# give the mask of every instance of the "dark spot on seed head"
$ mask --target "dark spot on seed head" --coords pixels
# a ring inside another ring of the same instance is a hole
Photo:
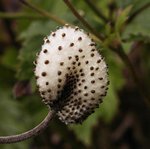
[[[48,83],[50,82],[46,82],[46,85],[50,84]]]
[[[40,76],[35,76],[36,79],[40,78],[38,77]]]
[[[64,62],[60,62],[60,65],[63,66],[64,64]]]
[[[90,70],[93,70],[95,68],[92,66],[91,65]]]
[[[59,84],[56,86],[59,88],[62,86]]]
[[[56,34],[57,33],[52,33],[53,38]]]
[[[43,95],[45,95],[45,92],[43,91],[40,93]]]
[[[49,60],[47,60],[43,63],[48,64],[49,64]]]
[[[94,76],[94,73],[89,74],[92,76]]]
[[[46,53],[49,51],[46,49],[44,49],[43,52]]]
[[[62,72],[60,71],[58,71],[58,75],[61,75]]]
[[[83,50],[81,49],[79,49],[80,54]]]
[[[75,31],[79,30],[79,27],[75,27]]]
[[[78,93],[81,93],[81,90],[78,90]]]
[[[67,35],[64,33],[63,32],[62,37],[65,37]]]
[[[45,76],[47,75],[46,72],[41,72],[43,73],[40,75]]]
[[[99,80],[103,80],[102,76],[100,79],[99,77]]]
[[[58,50],[62,50],[62,46],[60,46],[59,45]]]
[[[70,43],[70,47],[73,47],[74,45],[74,43]]]
[[[85,79],[80,80],[83,82],[85,82]]]
[[[88,61],[84,62],[87,64],[90,62]]]
[[[68,58],[69,60],[73,58],[71,57],[70,55]]]
[[[111,84],[110,83],[110,81],[107,81],[107,85]]]
[[[92,80],[91,83],[94,84],[95,82],[95,80]]]
[[[78,65],[79,66],[82,64],[79,62]]]
[[[90,50],[93,52],[96,50],[94,49]]]
[[[91,90],[91,93],[95,93],[95,90]]]
[[[82,37],[80,37],[79,36],[78,41],[81,41],[82,39]]]
[[[74,65],[77,63],[74,61],[71,63]]]
[[[51,89],[46,90],[49,92],[51,92]]]
[[[87,86],[84,86],[84,89],[87,89]]]
[[[77,95],[77,92],[74,92],[74,95]]]
[[[101,86],[102,89],[106,87],[105,86]]]
[[[36,59],[33,63],[35,66],[37,64],[37,60]]]
[[[101,61],[101,59],[97,60],[97,63],[100,63]]]
[[[81,72],[83,72],[83,69],[78,70]]]
[[[95,43],[91,43],[90,46],[96,46],[96,44]]]
[[[95,69],[98,70],[100,68],[98,67]]]
[[[94,57],[94,53],[93,54],[92,52],[91,57]]]
[[[50,43],[50,40],[48,39],[47,38],[46,43]]]
[[[58,82],[61,82],[63,80],[59,79],[58,78]]]
[[[85,93],[84,96],[88,96],[88,93]]]

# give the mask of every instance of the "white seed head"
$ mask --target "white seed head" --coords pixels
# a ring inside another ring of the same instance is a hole
[[[66,123],[80,123],[90,115],[99,105],[102,101],[102,99],[106,94],[108,87],[108,77],[107,66],[104,60],[97,50],[95,44],[84,31],[78,28],[79,27],[73,28],[69,26],[65,26],[51,33],[48,37],[44,38],[44,44],[42,45],[42,49],[37,57],[36,64],[35,73],[37,80],[37,84],[39,88],[39,91],[43,99],[44,103],[50,106],[50,108],[56,110],[60,120]]]

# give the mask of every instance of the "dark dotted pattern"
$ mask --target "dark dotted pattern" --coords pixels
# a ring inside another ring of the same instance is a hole
[[[58,58],[56,62],[53,58],[51,51],[47,47],[42,50],[46,58],[42,61],[46,66],[47,70],[40,71],[40,74],[36,74],[37,81],[42,78],[43,78],[44,87],[41,87],[40,82],[39,85],[40,93],[43,99],[43,102],[48,105],[53,109],[58,111],[57,114],[62,121],[66,123],[81,123],[85,119],[92,113],[93,113],[95,108],[99,106],[98,104],[102,102],[102,98],[106,95],[108,88],[109,81],[105,81],[105,76],[101,76],[99,72],[104,72],[105,69],[101,68],[103,60],[102,56],[98,56],[98,52],[96,49],[96,45],[92,40],[84,47],[76,45],[82,45],[86,44],[84,35],[74,36],[78,38],[73,39],[68,37],[70,36],[68,34],[65,30],[61,32],[53,32],[49,38],[45,39],[45,43],[51,43],[46,45],[54,47],[54,49],[51,48],[51,50],[55,50],[59,53],[60,59]],[[56,84],[50,82],[53,82],[53,78],[45,79],[50,76],[54,72],[47,72],[52,67],[56,67],[52,64],[55,63],[57,69],[54,74],[56,74]],[[66,44],[56,45],[56,49],[53,45],[55,38],[59,38],[62,42],[66,42]],[[82,32],[77,26],[74,30],[74,33]],[[74,51],[74,53],[69,52],[67,56],[67,51]],[[62,57],[62,56],[64,51],[66,57]],[[35,65],[38,65],[38,58],[36,63],[35,61]],[[51,86],[55,85],[55,90]],[[67,26],[68,30],[71,27]],[[63,50],[63,52],[60,52],[59,51]],[[46,90],[43,89],[46,87]],[[60,30],[62,29],[57,29]]]

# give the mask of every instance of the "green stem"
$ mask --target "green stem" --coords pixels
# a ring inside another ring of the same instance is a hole
[[[88,5],[95,13],[95,14],[100,18],[106,23],[109,21],[100,10],[100,9],[96,7],[95,3],[91,0],[84,0]]]
[[[0,12],[0,18],[11,19],[45,19],[45,17],[36,15],[35,14],[23,13],[12,13]]]
[[[90,31],[101,41],[105,40],[104,39],[103,35],[98,34],[97,31],[94,30],[94,28],[92,28],[90,24],[81,16],[70,2],[69,0],[63,0],[68,7],[72,12],[76,18],[80,20],[83,25],[88,29],[90,30],[88,31]]]
[[[63,25],[67,24],[67,22],[50,13],[36,6],[29,2],[24,0],[20,0],[20,2],[21,2],[25,5],[34,10],[40,14],[58,23],[59,24]]]
[[[144,5],[133,13],[132,15],[131,13],[131,17],[130,15],[127,21],[127,24],[131,23],[134,19],[134,18],[140,14],[141,12],[150,7],[150,2]]]

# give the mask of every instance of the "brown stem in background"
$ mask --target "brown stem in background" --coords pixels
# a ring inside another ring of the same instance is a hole
[[[38,125],[32,129],[24,133],[18,135],[6,136],[1,136],[0,139],[0,144],[6,144],[19,142],[30,138],[33,137],[37,136],[38,135],[44,131],[48,126],[49,123],[53,117],[54,117],[55,113],[54,111],[49,111],[48,115],[47,115],[43,121]]]
[[[128,57],[124,51],[122,46],[119,44],[115,47],[112,47],[111,45],[110,49],[116,53],[122,60],[126,65],[128,68],[131,74],[132,78],[133,79],[135,84],[136,84],[137,88],[139,91],[144,100],[146,106],[150,107],[150,99],[149,97],[145,92],[142,87],[141,82],[137,76],[137,75],[133,66],[131,62]]]
[[[0,12],[0,18],[5,19],[48,19],[46,17],[33,14],[29,13],[11,13],[7,12],[3,13],[5,12]]]
[[[67,24],[67,22],[63,20],[52,14],[51,14],[48,12],[42,9],[37,7],[29,2],[24,0],[20,0],[20,2],[32,9],[39,13],[40,14],[58,23],[59,24],[63,25]]]
[[[94,28],[92,28],[90,24],[81,16],[70,2],[69,0],[63,0],[68,7],[72,12],[76,18],[80,20],[83,25],[88,29],[90,30],[88,31],[90,31],[101,41],[105,40],[104,39],[103,35],[98,34],[97,31],[94,30]]]
[[[84,0],[88,5],[95,13],[95,14],[100,18],[106,23],[109,21],[100,10],[98,7],[97,9],[97,7],[92,0]]]
[[[133,13],[133,14],[130,15],[127,21],[127,24],[131,23],[137,15],[139,15],[141,12],[150,7],[150,2],[144,5]]]

